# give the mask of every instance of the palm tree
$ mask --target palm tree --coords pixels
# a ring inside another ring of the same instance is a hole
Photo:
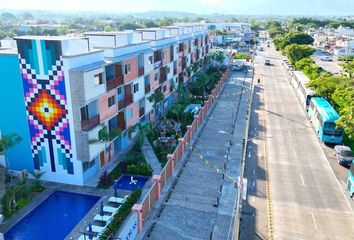
[[[117,137],[121,136],[122,131],[117,128],[112,128],[108,133],[107,127],[105,126],[103,126],[101,130],[98,133],[98,138],[96,139],[90,139],[88,142],[88,144],[104,144],[105,146],[105,152],[107,148],[107,144]]]
[[[10,149],[21,141],[22,139],[17,133],[13,133],[9,135],[5,135],[1,136],[0,143],[0,145],[4,152],[6,164],[9,171],[11,169],[10,166],[10,162],[7,155],[8,155],[8,150]],[[11,185],[13,185],[13,181],[12,174],[10,174],[11,181]]]
[[[145,136],[150,134],[154,134],[154,131],[151,123],[146,123],[148,124],[135,124],[135,125],[130,127],[128,130],[130,133],[135,131],[138,130],[137,134],[135,137],[136,140],[140,147],[144,144]]]

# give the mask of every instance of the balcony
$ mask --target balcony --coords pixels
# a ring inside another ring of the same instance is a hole
[[[116,88],[121,85],[123,84],[123,76],[121,75],[119,76],[118,76],[112,79],[107,79],[106,83],[107,89],[108,92],[110,90]]]
[[[145,86],[145,94],[150,92],[151,88],[150,89],[150,85],[146,85],[148,86]]]
[[[139,117],[142,117],[145,113],[145,109],[144,108],[140,108],[139,111]]]
[[[166,81],[167,79],[167,74],[166,67],[162,67],[161,69],[160,67],[160,77],[159,82],[160,84]]]
[[[161,67],[162,63],[162,62],[163,61],[159,60],[155,62],[154,65],[154,69],[156,69],[160,67]]]
[[[87,120],[81,120],[81,125],[82,131],[89,131],[100,124],[100,116],[98,115],[95,116]]]
[[[138,75],[139,77],[143,75],[144,75],[145,71],[144,73],[144,67],[140,67],[139,69],[138,67]]]
[[[183,57],[184,55],[184,51],[182,50],[183,51],[179,51],[178,54],[179,57]]]
[[[133,95],[126,95],[124,99],[118,102],[118,106],[120,110],[121,109],[127,106],[133,102]]]

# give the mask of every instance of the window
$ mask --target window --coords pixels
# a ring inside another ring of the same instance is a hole
[[[97,101],[94,101],[85,106],[80,109],[81,116],[81,120],[88,120],[98,115],[98,106]]]
[[[166,92],[167,89],[166,86],[163,86],[163,92]]]
[[[131,71],[131,65],[129,64],[125,64],[125,73],[126,75],[130,73]]]
[[[148,59],[149,64],[152,64],[153,62],[153,56],[150,56]]]
[[[94,81],[95,85],[101,85],[103,82],[103,74],[101,73],[94,75]]]
[[[161,58],[164,59],[165,55],[165,51],[162,51]]]
[[[134,93],[138,92],[139,90],[139,83],[137,83],[133,85],[133,89]]]
[[[86,171],[95,165],[96,161],[96,158],[98,161],[98,157],[95,158],[90,161],[86,161],[82,162],[83,173],[84,172]]]
[[[117,94],[120,95],[122,94],[122,87],[121,87],[117,89]]]
[[[154,81],[157,81],[158,79],[158,73],[155,73],[154,76]]]
[[[127,120],[131,119],[133,116],[133,109],[129,109],[131,110],[127,111]]]
[[[167,74],[170,73],[170,67],[166,67],[166,72]]]
[[[108,98],[108,107],[110,107],[114,105],[115,103],[115,96],[112,96]]]

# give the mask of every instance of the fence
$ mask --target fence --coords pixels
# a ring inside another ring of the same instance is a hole
[[[167,162],[159,175],[154,175],[153,180],[154,182],[148,192],[143,199],[140,204],[135,204],[132,210],[138,212],[138,229],[140,233],[143,229],[143,223],[148,216],[151,209],[154,203],[160,198],[161,192],[164,187],[169,179],[173,174],[176,163],[181,159],[185,152],[187,146],[192,140],[206,114],[216,99],[216,97],[225,81],[226,81],[228,77],[229,71],[226,71],[220,79],[218,83],[212,92],[207,101],[204,101],[204,106],[200,110],[198,114],[194,116],[194,119],[191,125],[187,126],[187,130],[184,136],[178,140],[178,144],[176,148],[173,153],[167,155]]]

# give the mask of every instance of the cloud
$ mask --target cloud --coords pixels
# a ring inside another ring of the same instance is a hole
[[[216,6],[220,4],[223,0],[196,0],[199,2],[203,4],[214,6]]]

